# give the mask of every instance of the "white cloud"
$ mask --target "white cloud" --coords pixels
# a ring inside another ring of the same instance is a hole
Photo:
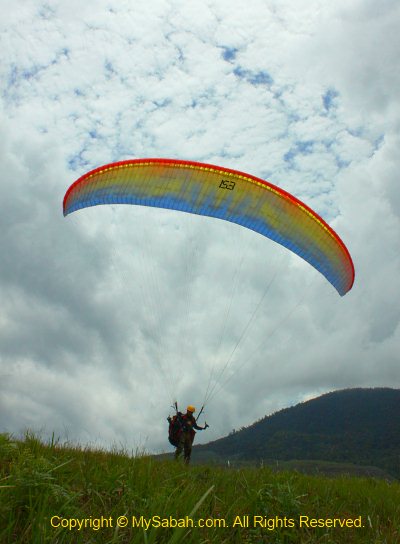
[[[220,370],[235,352],[205,413],[213,426],[201,438],[217,437],[309,395],[341,387],[385,385],[400,386],[396,369],[399,347],[399,207],[398,168],[399,120],[397,59],[399,10],[396,3],[348,2],[336,3],[252,2],[245,7],[222,1],[208,1],[202,8],[178,1],[130,2],[58,2],[50,8],[32,0],[17,8],[11,1],[3,11],[1,41],[3,60],[1,67],[0,295],[2,300],[0,319],[1,429],[16,432],[27,426],[67,434],[74,441],[166,448],[164,419],[174,393],[181,403],[201,403],[214,361]],[[149,209],[96,208],[62,218],[61,203],[66,188],[85,171],[110,161],[143,156],[170,156],[220,164],[263,177],[302,198],[334,226],[349,248],[357,268],[354,289],[342,300],[323,279],[301,261],[253,233],[220,222]]]

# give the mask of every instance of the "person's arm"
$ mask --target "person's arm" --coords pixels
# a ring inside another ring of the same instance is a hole
[[[208,426],[209,428],[209,426],[206,422],[204,427],[201,427],[197,425],[196,421],[194,421],[193,425],[192,425],[194,429],[199,430],[205,430]]]

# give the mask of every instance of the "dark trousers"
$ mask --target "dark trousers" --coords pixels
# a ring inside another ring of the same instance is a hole
[[[182,452],[184,452],[184,461],[188,464],[190,460],[191,455],[193,438],[191,432],[182,432],[182,433],[179,439],[178,445],[175,452],[175,459],[178,459]]]

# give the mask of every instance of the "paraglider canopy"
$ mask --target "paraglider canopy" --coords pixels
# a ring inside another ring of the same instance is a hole
[[[63,212],[65,216],[79,209],[104,204],[130,204],[163,208],[217,218],[241,225],[275,241],[301,257],[321,273],[336,289],[342,297],[352,288],[354,280],[354,266],[350,255],[344,243],[331,227],[314,211],[291,194],[266,181],[246,173],[213,165],[188,161],[156,158],[131,160],[109,164],[90,171],[77,180],[66,192],[63,203]]]

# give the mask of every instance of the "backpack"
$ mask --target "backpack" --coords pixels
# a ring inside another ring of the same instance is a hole
[[[170,443],[176,448],[179,444],[179,440],[182,432],[182,423],[181,419],[178,414],[169,419],[169,427],[168,438]]]

